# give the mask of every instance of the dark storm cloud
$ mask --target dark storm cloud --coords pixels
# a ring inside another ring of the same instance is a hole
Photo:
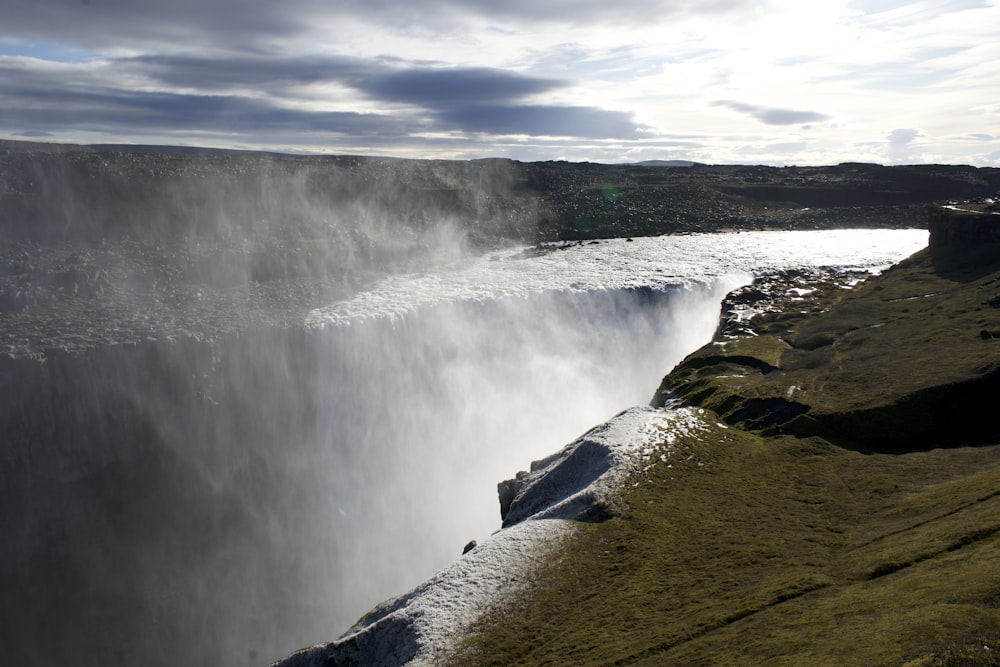
[[[531,95],[563,87],[567,84],[557,80],[535,78],[491,68],[422,69],[401,70],[357,81],[356,87],[372,97],[382,100],[414,104],[430,108],[446,108],[454,104],[470,104],[505,103]]]
[[[397,61],[366,60],[347,56],[327,56],[286,58],[234,55],[210,60],[196,57],[153,55],[115,61],[115,66],[169,85],[217,91],[251,86],[273,91],[295,85],[332,82],[348,86],[374,100],[408,104],[437,109],[457,104],[507,103],[569,85],[564,81],[526,76],[500,69],[483,67],[473,68],[407,67]]]
[[[292,0],[288,2],[245,2],[241,0],[171,0],[167,2],[156,0],[5,0],[0,35],[29,40],[43,39],[97,49],[105,47],[137,46],[145,49],[154,44],[186,45],[219,48],[236,45],[247,46],[259,36],[275,37],[292,34],[308,26],[309,16],[324,4],[315,0]]]
[[[5,98],[17,102],[0,107],[0,126],[23,128],[22,132],[46,132],[52,128],[115,133],[151,133],[184,130],[235,134],[246,133],[289,131],[339,133],[363,136],[400,136],[427,129],[429,123],[410,117],[333,111],[329,112],[282,108],[264,101],[240,96],[195,95],[155,92],[137,92],[112,89],[60,90],[33,88],[12,89],[5,86],[0,88]]]
[[[560,24],[641,24],[671,16],[684,15],[714,15],[736,11],[750,11],[762,3],[743,0],[638,0],[625,6],[603,0],[505,0],[286,0],[282,2],[234,0],[15,0],[4,0],[0,36],[31,40],[42,39],[94,48],[131,46],[146,50],[155,45],[177,48],[247,49],[314,27],[319,21],[356,19],[407,31],[442,33],[455,32],[464,21],[474,16],[490,20],[522,22],[556,22]]]
[[[641,130],[628,113],[591,107],[546,105],[542,95],[570,85],[567,81],[539,78],[490,67],[446,67],[433,63],[336,55],[288,55],[322,38],[322,27],[354,20],[376,31],[391,29],[440,39],[449,32],[466,31],[469,21],[595,24],[641,23],[670,14],[724,12],[751,5],[744,0],[639,0],[626,8],[603,0],[506,0],[288,0],[282,3],[235,0],[5,0],[0,37],[32,43],[42,59],[47,49],[88,48],[74,61],[87,67],[20,62],[16,65],[0,62],[0,130],[11,132],[59,132],[67,129],[134,134],[187,131],[243,135],[289,133],[296,125],[304,132],[356,133],[361,136],[401,136],[430,131],[483,135],[506,134],[597,139],[638,137]],[[326,84],[351,89],[357,96],[330,97],[328,113],[312,110],[321,95],[331,95]],[[119,58],[102,52],[111,47],[142,54]],[[361,98],[379,113],[354,113]],[[321,51],[336,46],[323,42]]]
[[[760,106],[732,101],[719,101],[716,105],[749,115],[759,121],[769,125],[795,125],[828,120],[830,116],[817,112],[786,109]]]
[[[567,82],[537,78],[490,68],[476,68],[424,69],[417,68],[395,71],[347,83],[370,97],[381,101],[410,104],[427,109],[440,130],[502,135],[567,136],[593,139],[616,138],[637,138],[637,125],[628,113],[581,106],[555,106],[519,103],[525,98],[567,86]]]
[[[117,60],[114,66],[139,74],[168,85],[211,90],[221,90],[251,86],[269,90],[311,83],[363,80],[383,73],[386,68],[377,62],[346,56],[273,57],[259,55],[230,55],[209,59],[190,56],[149,55]]]
[[[299,59],[290,60],[245,58],[211,61],[189,58],[146,57],[110,61],[102,68],[6,66],[0,61],[0,94],[6,102],[0,110],[0,126],[15,132],[46,132],[69,128],[89,131],[145,134],[186,130],[249,135],[292,131],[401,137],[425,131],[595,138],[636,138],[639,130],[628,113],[591,108],[517,104],[522,98],[566,85],[562,81],[534,78],[489,68],[456,69],[391,68],[380,62],[347,58]],[[317,111],[291,107],[280,93],[283,85],[332,81],[355,89],[374,101],[396,106],[391,112],[362,114],[349,111]],[[124,72],[131,77],[143,77],[202,94],[134,91],[115,85],[112,73]],[[250,87],[261,91],[260,95],[228,94],[224,91]],[[398,109],[399,102],[413,106],[409,109]]]
[[[391,66],[387,63],[346,57],[300,58],[286,60],[255,57],[237,57],[211,61],[189,58],[155,56],[129,59],[121,64],[164,83],[189,88],[220,90],[250,86],[260,86],[273,92],[288,85],[333,82],[352,88],[372,100],[389,104],[406,104],[425,109],[436,130],[499,134],[519,134],[597,138],[623,138],[636,136],[636,127],[629,114],[586,107],[567,107],[518,104],[523,98],[565,87],[568,82],[526,76],[494,68],[440,68]]]

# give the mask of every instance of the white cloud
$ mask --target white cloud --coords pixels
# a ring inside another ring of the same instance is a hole
[[[87,4],[74,0],[8,0],[0,30],[0,53],[35,57],[0,58],[5,111],[0,111],[0,134],[46,133],[52,136],[165,137],[265,147],[267,141],[307,150],[365,146],[382,153],[469,156],[497,154],[596,159],[687,157],[704,161],[823,162],[858,159],[990,162],[991,146],[970,155],[969,146],[951,138],[974,134],[1000,136],[994,91],[1000,78],[1000,11],[995,0],[930,0],[916,3],[891,0],[743,1],[644,0],[625,6],[600,1],[374,0],[291,0],[285,3],[246,3],[241,0],[104,0]],[[886,139],[893,129],[920,127],[922,135],[907,141]],[[574,139],[552,139],[552,132],[561,125]],[[225,114],[240,120],[220,131]],[[676,136],[695,137],[678,145]]]

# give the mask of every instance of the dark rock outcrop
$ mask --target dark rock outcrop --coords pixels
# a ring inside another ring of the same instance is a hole
[[[501,520],[506,519],[507,515],[514,500],[524,485],[524,481],[529,473],[526,471],[519,471],[515,478],[510,479],[499,482],[497,486],[500,509]]]
[[[983,206],[966,205],[947,207],[935,207],[931,209],[928,226],[931,246],[936,248],[991,243],[1000,243],[1000,213]]]

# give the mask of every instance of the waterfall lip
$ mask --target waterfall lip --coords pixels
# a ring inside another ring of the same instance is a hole
[[[307,328],[322,329],[328,326],[350,325],[378,319],[397,321],[423,309],[455,304],[480,305],[501,302],[505,299],[529,299],[542,295],[568,295],[586,293],[606,293],[639,290],[653,290],[664,293],[696,285],[709,286],[715,281],[711,278],[701,279],[677,279],[670,282],[642,283],[623,285],[582,285],[578,283],[568,286],[540,285],[523,288],[506,287],[493,291],[470,285],[468,290],[447,289],[428,297],[418,295],[409,300],[401,293],[392,293],[388,290],[364,294],[355,299],[340,302],[310,311],[305,323]],[[380,301],[384,296],[392,302]]]
[[[306,325],[313,327],[346,324],[371,318],[405,316],[419,308],[446,302],[483,302],[512,297],[523,297],[546,292],[580,292],[650,287],[664,289],[683,286],[700,280],[657,269],[626,272],[606,261],[618,254],[617,246],[627,247],[613,238],[601,244],[602,248],[597,250],[586,247],[535,257],[524,257],[524,248],[513,248],[475,259],[466,265],[445,267],[441,270],[387,276],[375,287],[338,302],[311,310],[305,318]]]
[[[305,326],[320,328],[329,325],[342,325],[375,317],[403,317],[420,308],[443,302],[484,301],[556,291],[578,292],[638,288],[666,289],[742,276],[748,280],[756,273],[810,266],[825,266],[852,269],[881,268],[926,245],[926,230],[851,230],[756,232],[650,237],[633,239],[608,239],[596,245],[575,246],[540,254],[526,254],[523,247],[510,248],[422,272],[388,275],[377,284],[346,299],[308,311],[304,319]]]

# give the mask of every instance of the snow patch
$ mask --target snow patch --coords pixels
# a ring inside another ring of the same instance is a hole
[[[595,427],[557,453],[532,464],[530,473],[522,477],[523,485],[516,495],[505,518],[504,526],[511,526],[526,520],[553,518],[587,520],[598,519],[613,502],[613,496],[620,482],[631,468],[630,463],[646,449],[650,449],[658,433],[657,424],[664,419],[665,411],[647,407],[637,407],[625,411],[605,423]]]
[[[438,664],[483,613],[500,607],[515,594],[528,586],[537,567],[549,549],[574,532],[573,523],[566,521],[549,520],[528,522],[499,531],[407,594],[385,602],[368,613],[339,640],[306,648],[276,663],[271,667],[326,667],[330,665],[423,665]]]
[[[711,427],[693,409],[637,407],[625,411],[588,432],[556,454],[534,464],[512,506],[505,527],[410,592],[377,606],[337,641],[305,648],[271,667],[318,667],[332,664],[429,665],[445,661],[485,612],[501,608],[529,586],[548,552],[576,530],[574,519],[585,519],[594,505],[612,506],[630,474],[670,458],[677,438],[695,436]]]
[[[607,422],[591,430],[559,452],[533,464],[531,472],[523,478],[524,484],[515,497],[503,525],[510,526],[529,519],[552,519],[601,520],[616,503],[618,494],[629,474],[650,465],[654,458],[666,460],[678,438],[690,436],[708,427],[693,410],[685,407],[673,408],[634,407],[621,413]]]

